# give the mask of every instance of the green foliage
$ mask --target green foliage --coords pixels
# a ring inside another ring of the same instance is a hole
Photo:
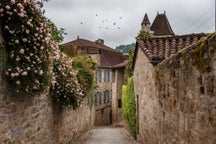
[[[131,50],[134,50],[135,48],[135,43],[131,43],[133,44],[123,45],[117,46],[115,49],[123,53],[127,53]]]
[[[126,79],[128,79],[128,78],[133,76],[133,71],[132,66],[133,64],[134,50],[130,50],[129,52],[129,56],[127,64],[125,69],[126,75]]]
[[[137,38],[144,39],[148,39],[150,36],[149,32],[143,31],[141,30],[138,35]]]
[[[131,130],[134,137],[136,137],[136,105],[135,100],[134,89],[133,78],[131,77],[132,78],[128,78],[128,81],[126,85],[123,85],[122,92],[122,111],[123,115]]]
[[[52,35],[51,39],[56,42],[58,43],[62,43],[63,39],[64,41],[64,36],[62,36],[68,34],[64,32],[66,30],[63,28],[58,29],[56,25],[51,21],[49,21],[48,26],[51,30],[51,35]]]
[[[86,56],[82,56],[80,55],[78,56],[77,56],[73,58],[73,62],[72,64],[75,69],[78,70],[77,78],[79,83],[80,84],[82,89],[83,89],[85,95],[87,95],[92,89],[93,91],[94,85],[94,71],[96,67],[96,62],[91,58]]]
[[[71,107],[75,108],[78,107],[83,97],[83,94],[82,89],[81,89],[77,79],[76,76],[77,73],[72,68],[71,62],[73,61],[68,58],[69,57],[63,57],[59,59],[54,61],[53,68],[54,78],[56,78],[52,80],[52,84],[50,88],[50,94],[55,104],[56,104],[61,107]]]

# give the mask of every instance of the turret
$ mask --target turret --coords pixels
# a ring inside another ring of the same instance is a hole
[[[149,21],[149,19],[147,13],[145,13],[143,20],[141,24],[141,30],[146,32],[150,32],[150,28],[151,24]]]

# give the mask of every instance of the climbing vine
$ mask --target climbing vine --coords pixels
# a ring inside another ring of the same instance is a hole
[[[80,82],[85,82],[88,77],[82,78],[82,81],[78,80],[80,76],[77,75],[81,73],[81,69],[74,69],[72,65],[73,60],[61,51],[58,44],[63,40],[64,29],[58,30],[54,24],[44,16],[44,12],[42,9],[43,1],[35,0],[9,0],[0,2],[0,28],[4,41],[3,46],[0,46],[1,50],[5,51],[7,56],[5,73],[9,86],[16,92],[24,92],[29,95],[33,95],[44,92],[49,89],[50,95],[56,104],[62,107],[71,107],[76,108],[81,104],[84,94],[85,89],[82,87],[87,86],[91,86],[92,82],[90,78],[90,85],[86,85]]]
[[[49,69],[50,39],[51,35],[50,30],[47,26],[48,22],[46,18],[42,14],[42,12],[39,7],[41,3],[36,2],[32,0],[10,0],[6,1],[2,1],[0,4],[0,18],[1,28],[6,49],[8,57],[5,74],[10,84],[16,92],[23,91],[31,94],[37,92],[42,92],[46,89],[48,85],[50,80]]]
[[[134,88],[133,77],[129,78],[128,77],[128,81],[126,85],[123,85],[122,92],[122,109],[123,115],[130,128],[132,133],[135,138],[136,136],[136,105],[135,101]]]
[[[61,57],[60,55],[59,59],[55,59],[53,65],[53,77],[52,84],[50,88],[50,94],[54,102],[60,107],[71,107],[75,108],[79,106],[82,100],[82,98],[84,95],[82,90],[80,86],[76,77],[77,73],[78,72],[74,70],[71,64],[72,63],[72,59],[68,58],[65,54],[61,53]]]

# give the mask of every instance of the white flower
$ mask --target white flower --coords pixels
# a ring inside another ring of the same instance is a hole
[[[39,75],[42,75],[43,74],[43,70],[40,70],[39,73]]]
[[[23,42],[27,42],[27,38],[23,38]]]

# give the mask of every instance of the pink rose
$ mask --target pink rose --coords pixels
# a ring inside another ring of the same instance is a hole
[[[17,5],[19,9],[24,9],[23,5],[20,3],[17,4]]]
[[[24,54],[24,49],[20,49],[19,53],[20,52],[22,54]]]
[[[15,70],[20,71],[20,68],[18,67],[15,68],[17,69]]]
[[[16,59],[17,62],[21,60],[20,59],[18,56]]]
[[[11,2],[10,0],[11,4],[15,4],[15,0],[11,0]]]
[[[1,13],[4,11],[1,7],[0,12]]]
[[[10,6],[7,5],[5,8],[8,10],[10,10]]]
[[[5,71],[5,75],[9,75],[8,71]]]
[[[11,74],[12,79],[15,75],[14,73],[11,73]]]
[[[20,81],[16,81],[16,84],[19,85],[21,84]]]
[[[25,71],[24,72],[23,71],[21,75],[23,76],[26,76],[27,74],[27,72]]]
[[[26,34],[29,34],[30,30],[26,29]]]
[[[19,40],[15,40],[15,43],[18,44],[19,44]]]

